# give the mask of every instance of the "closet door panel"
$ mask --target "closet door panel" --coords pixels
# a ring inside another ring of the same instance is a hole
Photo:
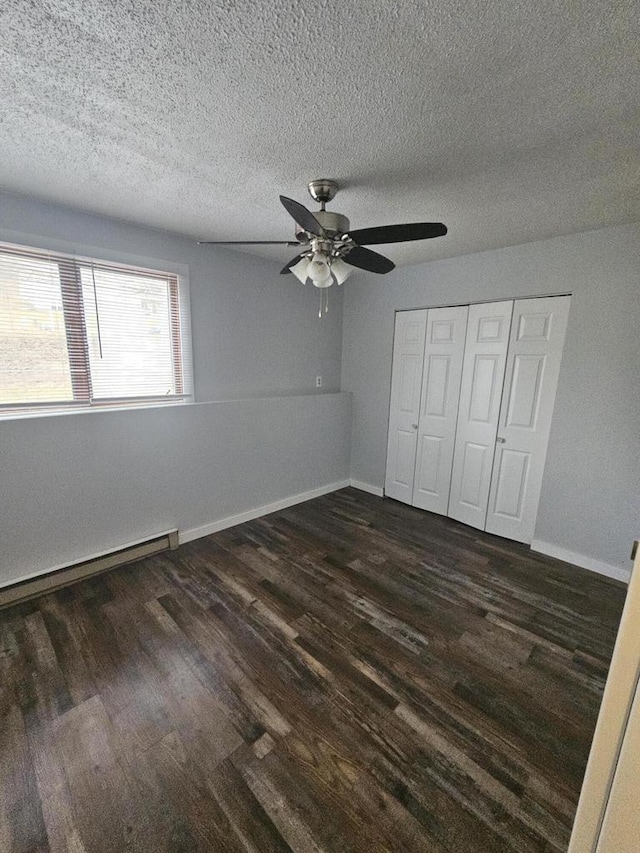
[[[486,531],[529,544],[533,537],[564,340],[568,316],[570,296],[519,300],[515,302],[503,394],[486,526]]]
[[[413,505],[445,515],[448,507],[455,437],[468,311],[467,305],[458,307],[429,309],[427,313],[427,323],[423,383],[418,432],[418,441],[413,500]]]
[[[486,470],[488,463],[488,445],[466,442],[463,449],[464,455],[461,472],[462,476],[460,487],[460,502],[476,510],[482,510],[483,496],[483,474]]]
[[[485,527],[494,453],[501,403],[513,302],[506,301],[469,306],[463,366],[448,515],[481,530]]]
[[[389,424],[385,486],[385,495],[408,503],[412,503],[417,442],[417,429],[419,420],[427,310],[396,312]]]

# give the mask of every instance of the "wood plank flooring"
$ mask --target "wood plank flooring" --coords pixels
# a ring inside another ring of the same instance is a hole
[[[4,852],[99,853],[110,851],[236,851],[493,853],[565,851],[624,598],[624,586],[448,520],[349,488],[114,571],[0,613],[0,850]]]

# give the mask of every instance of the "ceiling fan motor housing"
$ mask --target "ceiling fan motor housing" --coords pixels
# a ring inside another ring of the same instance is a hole
[[[328,235],[332,237],[341,236],[349,232],[350,224],[349,219],[345,216],[339,213],[324,210],[326,211],[313,211],[313,215]],[[306,231],[300,226],[296,224],[296,238],[301,242],[308,242],[309,237]]]

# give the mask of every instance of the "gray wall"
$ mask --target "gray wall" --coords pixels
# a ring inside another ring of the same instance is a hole
[[[571,292],[572,301],[535,537],[553,545],[620,568],[627,568],[631,541],[640,535],[639,467],[640,455],[640,416],[638,386],[640,371],[640,227],[632,225],[589,232],[400,269],[384,277],[355,277],[345,289],[342,390],[354,392],[351,477],[381,488],[384,479],[394,317],[394,310]]]
[[[317,317],[318,290],[302,287],[293,276],[279,276],[279,264],[220,249],[205,248],[186,238],[141,228],[57,206],[0,194],[0,239],[113,259],[167,262],[170,268],[188,266],[197,404],[141,410],[89,412],[0,421],[0,584],[118,546],[168,528],[191,529],[348,478],[349,474],[350,399],[339,392],[341,357],[341,289],[333,288],[331,311],[321,322]],[[323,394],[315,391],[315,375],[324,376]]]
[[[0,584],[99,553],[175,527],[183,532],[348,478],[350,416],[350,394],[325,394],[264,398],[125,411],[92,412],[8,421],[1,424],[2,488],[0,495]]]

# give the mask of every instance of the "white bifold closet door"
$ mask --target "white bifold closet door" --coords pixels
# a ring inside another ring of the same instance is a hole
[[[415,477],[412,504],[418,507],[442,514],[447,514],[450,490],[455,437],[467,322],[468,306],[428,309],[422,390],[418,431]]]
[[[481,530],[528,543],[533,537],[570,301],[568,296],[504,301],[474,305],[401,312],[396,315],[385,494],[418,507],[449,516]]]
[[[423,370],[427,310],[396,312],[392,378],[385,486],[385,494],[406,503],[412,502],[416,454],[417,435]]]
[[[485,526],[505,371],[513,305],[512,301],[470,305],[468,319],[454,456],[451,491],[448,516],[482,530]]]
[[[570,302],[570,296],[518,300],[514,304],[509,347],[486,522],[485,531],[521,542],[532,542],[559,373]]]

